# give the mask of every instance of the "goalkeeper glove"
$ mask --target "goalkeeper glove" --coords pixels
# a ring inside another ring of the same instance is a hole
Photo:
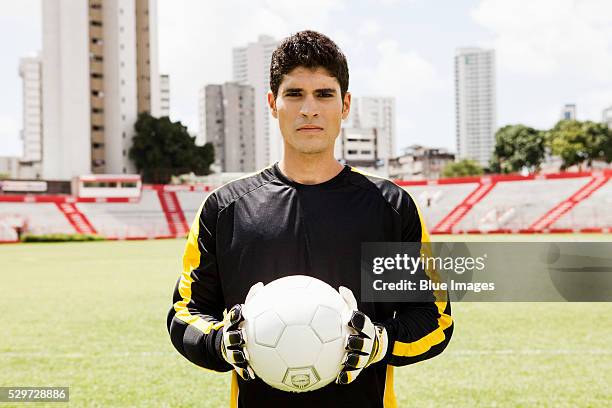
[[[220,343],[220,353],[225,361],[227,361],[244,380],[250,380],[255,378],[255,374],[252,368],[248,365],[249,356],[245,346],[247,341],[243,327],[244,318],[242,312],[243,304],[235,304],[225,316],[223,321],[222,340]],[[263,286],[263,282],[258,282],[250,288],[246,298],[245,303]]]
[[[353,311],[350,319],[348,325],[352,333],[347,336],[345,348],[347,351],[343,360],[343,367],[336,380],[337,384],[348,384],[354,381],[364,368],[383,359],[387,351],[388,343],[388,336],[384,326],[372,323],[369,317],[357,310],[357,302],[351,290],[341,286],[339,292],[351,310]]]

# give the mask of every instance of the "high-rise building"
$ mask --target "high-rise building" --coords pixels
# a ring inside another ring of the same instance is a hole
[[[395,104],[395,98],[391,97],[353,97],[351,101],[351,109],[348,119],[342,123],[344,128],[375,128],[377,137],[377,158],[387,162],[389,158],[395,156],[395,143],[396,127]]]
[[[206,86],[200,87],[198,98],[198,116],[199,128],[198,133],[196,137],[196,144],[202,146],[208,141],[212,141],[208,139],[206,131]]]
[[[41,177],[42,143],[42,77],[41,58],[37,56],[35,57],[25,57],[20,59],[19,72],[23,84],[22,101],[23,108],[22,112],[23,118],[23,124],[21,135],[23,146],[23,151],[22,156],[19,161],[19,178],[33,179]]]
[[[233,48],[233,81],[245,85],[253,86],[254,92],[255,120],[255,168],[258,169],[280,159],[282,154],[282,142],[278,128],[274,123],[267,104],[267,93],[269,89],[269,72],[272,53],[279,42],[270,36],[261,35],[257,42],[251,43],[243,47]]]
[[[576,120],[576,105],[574,104],[565,104],[561,112],[561,120]]]
[[[244,85],[232,82],[228,82],[222,85],[207,85],[204,89],[204,94],[206,130],[206,142],[211,142],[215,150],[215,166],[223,172],[251,172],[256,170],[255,143],[255,117],[254,88],[248,85]]]
[[[336,158],[341,160],[350,165],[363,168],[377,168],[379,163],[377,140],[377,128],[355,128],[343,127],[337,140],[335,147],[335,154]]]
[[[482,166],[488,166],[495,143],[496,121],[496,106],[495,53],[493,49],[470,48],[461,48],[456,51],[455,61],[456,127],[456,135],[457,155],[459,159],[472,159],[476,161]]]
[[[607,124],[610,129],[612,129],[612,106],[609,107],[603,110],[602,115],[602,122]]]
[[[77,175],[92,173],[132,173],[136,170],[126,154],[132,145],[133,127],[139,112],[148,112],[158,117],[161,103],[157,62],[157,30],[156,26],[157,8],[156,0],[57,0],[43,2],[43,178],[68,179]]]
[[[391,159],[389,167],[389,177],[393,179],[406,180],[413,180],[436,179],[440,177],[445,166],[454,161],[455,156],[446,149],[442,148],[428,147],[420,145],[412,145],[403,149],[400,155]]]
[[[165,116],[170,116],[170,82],[169,75],[165,74],[160,75],[160,102],[159,115],[160,117]]]

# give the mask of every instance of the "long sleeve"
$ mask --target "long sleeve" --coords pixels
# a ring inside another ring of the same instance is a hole
[[[201,206],[191,226],[183,257],[183,270],[174,290],[173,299],[173,306],[168,313],[167,324],[172,344],[187,359],[198,366],[217,371],[228,371],[232,368],[219,354],[220,347],[223,310],[225,309],[215,254],[216,250],[215,238],[218,207],[214,193],[207,197]]]
[[[398,303],[395,316],[383,323],[388,333],[390,341],[389,348],[385,359],[390,365],[401,366],[410,364],[434,357],[442,352],[448,344],[451,338],[454,326],[451,311],[450,301],[446,298],[438,299],[439,293],[433,292],[432,296],[435,300],[431,302],[414,302]],[[418,207],[412,198],[407,194],[403,194],[399,210],[402,220],[402,242],[420,242],[424,244],[429,242],[429,236]],[[427,251],[427,246],[421,249]]]

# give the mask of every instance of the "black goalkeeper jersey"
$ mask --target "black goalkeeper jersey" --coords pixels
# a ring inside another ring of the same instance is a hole
[[[360,299],[360,259],[362,242],[428,242],[427,231],[415,203],[408,193],[389,180],[364,174],[348,166],[333,178],[323,183],[312,185],[298,184],[283,175],[276,164],[255,174],[226,184],[206,197],[193,222],[183,257],[183,271],[174,291],[173,305],[168,316],[168,328],[173,345],[186,358],[199,366],[217,371],[228,371],[233,368],[218,355],[223,313],[237,303],[243,303],[250,287],[260,280],[265,284],[284,276],[301,274],[316,277],[336,288],[346,286]],[[406,365],[430,358],[442,352],[451,338],[453,326],[449,301],[435,301],[428,303],[359,303],[358,307],[375,322],[385,326],[389,337],[389,349],[383,360],[363,370],[354,382],[347,385],[330,384],[318,390],[301,393],[289,393],[274,389],[258,379],[246,382],[234,373],[232,377],[231,406],[243,408],[264,407],[397,407],[393,387],[393,367]],[[202,406],[213,406],[206,401],[207,389],[198,389],[198,379],[191,379],[192,392],[202,394]]]

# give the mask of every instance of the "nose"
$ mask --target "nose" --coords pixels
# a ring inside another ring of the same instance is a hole
[[[319,109],[318,104],[316,100],[312,95],[309,95],[304,98],[300,111],[300,114],[305,118],[311,118],[318,117],[319,113]]]

